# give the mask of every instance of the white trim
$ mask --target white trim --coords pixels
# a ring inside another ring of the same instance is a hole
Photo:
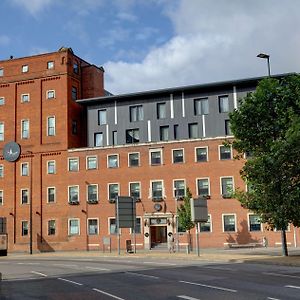
[[[30,120],[28,119],[21,119],[21,139],[23,139],[28,140],[30,137]],[[23,137],[23,122],[24,122],[27,121],[28,123],[28,135],[27,137]]]
[[[162,148],[151,148],[153,149],[149,149],[149,165],[151,166],[164,165],[163,164],[163,153]],[[160,164],[154,164],[152,165],[151,162],[151,153],[153,152],[160,152],[161,162]]]
[[[182,92],[181,96],[182,110],[182,116],[184,119],[185,115],[185,101],[184,92]]]
[[[224,233],[233,232],[237,232],[237,218],[236,213],[223,213],[222,216],[222,232]],[[224,216],[231,216],[233,215],[234,217],[235,227],[235,231],[224,231]]]
[[[170,94],[170,110],[171,116],[170,116],[172,120],[174,117],[174,103],[173,94]]]
[[[210,214],[208,214],[208,216],[210,219],[210,231],[201,231],[200,229],[200,233],[202,234],[209,233],[211,233],[213,230],[212,226],[213,228],[212,223],[212,215]],[[200,223],[200,227],[201,229],[201,225]],[[206,223],[208,222],[203,222]]]
[[[161,182],[162,184],[162,198],[166,197],[165,196],[165,192],[164,181],[163,179],[153,179],[155,180],[150,180],[149,196],[149,197],[147,198],[152,199],[153,192],[152,187],[152,183],[155,182]]]
[[[86,170],[94,170],[98,169],[98,156],[96,155],[89,155],[87,156],[86,157]],[[91,158],[95,158],[96,160],[96,168],[89,169],[88,166],[88,159]]]
[[[68,157],[67,164],[67,170],[70,172],[79,172],[80,170],[80,162],[79,157]],[[76,170],[70,170],[69,165],[70,167],[69,162],[69,161],[73,159],[76,159],[78,164],[76,165],[78,165],[78,169]]]
[[[140,216],[136,216],[136,219],[140,219],[140,231],[142,232],[138,233],[135,234],[143,234],[143,227],[144,229],[143,222],[143,218]],[[129,231],[131,235],[132,234],[133,234],[132,228],[131,227]],[[136,242],[136,245],[144,245],[142,244],[137,244]]]
[[[222,192],[223,192],[222,189],[222,179],[225,178],[231,178],[232,180],[232,188],[234,192],[235,187],[234,176],[220,176],[220,193],[221,197],[223,195]]]
[[[199,163],[204,163],[209,161],[209,147],[207,146],[199,146],[198,148],[198,146],[194,148],[195,160],[195,162]],[[202,162],[201,161],[199,162],[197,160],[197,149],[203,149],[201,148],[206,148],[207,160]]]
[[[109,141],[109,125],[107,124],[105,125],[106,129],[106,144],[109,145],[110,144]]]
[[[115,222],[116,228],[117,229],[118,229],[117,226],[117,222],[115,217],[108,217],[108,228],[107,226],[108,230],[108,235],[114,235],[112,236],[118,235],[118,232],[114,233],[111,233],[110,230],[110,220],[114,219],[116,223]],[[119,228],[119,234],[121,234],[121,228]]]
[[[68,236],[80,236],[80,218],[68,218]],[[78,222],[78,234],[70,234],[70,221],[72,220],[77,220]]]
[[[259,214],[253,213],[247,213],[247,220],[248,226],[248,230],[249,234],[251,232],[261,232],[263,231],[263,227],[261,221],[260,224],[260,230],[258,231],[251,231],[250,228],[250,216],[253,215],[257,216]]]
[[[172,163],[173,164],[181,164],[179,163],[175,163],[174,160],[174,151],[178,150],[182,150],[183,156],[183,162],[180,163],[185,163],[185,148],[174,148],[176,149],[171,149]]]
[[[48,186],[47,189],[47,203],[49,204],[56,203],[56,187],[52,186]],[[54,189],[54,201],[53,202],[49,202],[49,189]]]
[[[46,163],[46,167],[47,173],[48,175],[52,175],[56,174],[56,161],[54,160],[47,160]],[[54,164],[54,173],[49,173],[49,163],[50,163],[53,162]]]
[[[50,115],[52,116],[47,116],[47,121],[46,126],[47,136],[52,136],[50,137],[55,136],[56,136],[56,119],[55,115]],[[48,122],[50,118],[54,118],[54,134],[52,135],[49,134],[49,127],[50,129],[49,124]]]
[[[131,192],[130,187],[131,184],[138,183],[139,185],[139,191],[140,197],[139,197],[141,200],[142,196],[141,181],[131,181],[129,182],[128,183],[128,195],[131,196]]]
[[[5,139],[5,122],[1,121],[0,122],[0,129],[2,126],[3,130],[4,131],[0,131],[0,137],[2,134],[3,138],[0,138],[0,141],[4,141]]]
[[[0,178],[3,178],[4,176],[4,169],[5,169],[3,164],[0,164],[0,169],[2,169],[2,171],[0,173]]]
[[[226,146],[222,145],[218,145],[218,149],[219,161],[221,161],[232,160],[233,158],[233,152],[231,144],[229,147],[230,149],[230,159],[221,159],[221,155],[220,151],[221,147],[229,148]]]
[[[148,138],[148,142],[151,142],[151,122],[149,119],[147,122],[147,128]]]
[[[119,168],[120,167],[119,154],[115,153],[113,154],[107,154],[107,167],[108,169],[112,169]],[[111,156],[117,156],[117,166],[115,167],[109,167],[109,157]]]
[[[208,195],[212,195],[210,193],[210,177],[198,177],[195,179],[196,183],[196,195],[199,196],[198,191],[198,180],[207,179],[208,181]]]
[[[76,187],[79,189],[77,190],[78,196],[78,201],[80,204],[80,189],[79,185],[68,185],[68,200],[67,198],[68,202],[69,205],[70,201],[70,188],[72,187]]]
[[[30,204],[30,189],[28,188],[21,188],[20,191],[20,203],[21,205],[25,205]],[[22,203],[22,191],[26,191],[26,190],[28,191],[28,194],[27,199],[28,197],[27,202],[28,203]]]
[[[48,238],[50,236],[56,236],[57,234],[57,219],[47,219],[47,234]],[[53,234],[49,235],[49,223],[50,221],[54,221],[55,227],[55,234]]]
[[[236,86],[233,86],[233,99],[234,109],[237,109],[238,108],[237,97],[237,93]]]
[[[29,176],[29,171],[30,173],[29,166],[29,162],[22,162],[20,165],[20,176]],[[27,174],[25,175],[22,174],[22,171],[23,165],[27,165]]]
[[[203,137],[206,137],[206,127],[205,120],[205,116],[203,113],[202,118],[202,133]]]
[[[26,103],[30,102],[30,94],[29,93],[25,93],[20,95],[21,97],[21,103]],[[28,100],[26,101],[23,100],[23,96],[24,97],[27,96],[28,98]]]
[[[186,196],[186,180],[185,178],[179,179],[181,178],[177,179],[178,178],[172,180],[172,194],[175,199],[176,199],[175,191],[176,191],[175,185],[175,181],[183,181],[184,183],[184,196]]]
[[[107,197],[108,195],[107,199],[110,200],[110,187],[109,189],[110,185],[117,185],[118,187],[118,195],[120,195],[120,183],[115,183],[117,182],[113,183],[109,182],[111,183],[107,183]]]
[[[1,200],[0,205],[2,205],[3,207],[4,201],[4,190],[0,190],[0,194],[2,194],[2,202]]]
[[[116,126],[117,124],[117,101],[115,101],[114,106],[114,120]]]
[[[54,99],[56,98],[56,94],[55,90],[47,90],[46,93],[46,99]],[[53,97],[51,97],[49,98],[49,93],[53,93]]]
[[[89,217],[91,218],[87,218],[86,225],[86,232],[87,236],[98,236],[100,234],[99,225],[100,221],[99,223],[99,218],[93,217]],[[97,234],[89,234],[89,220],[97,220]],[[89,244],[89,246],[92,245],[99,246],[99,244]]]
[[[86,199],[87,203],[89,201],[88,196],[88,187],[91,186],[96,186],[97,194],[96,192],[97,197],[96,201],[99,201],[99,191],[98,184],[96,183],[87,183],[86,186]]]
[[[127,154],[128,160],[128,167],[131,167],[129,168],[134,167],[139,167],[140,165],[140,152],[129,152],[127,153],[128,155]],[[133,154],[138,154],[138,166],[130,166],[130,155]]]

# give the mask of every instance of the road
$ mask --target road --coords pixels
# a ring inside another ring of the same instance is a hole
[[[0,260],[0,268],[3,279],[0,285],[0,299],[27,300],[31,299],[80,300],[100,299],[109,300],[144,300],[181,299],[192,300],[215,299],[229,300],[240,299],[260,299],[279,300],[300,299],[300,268],[257,264],[235,263],[213,263],[202,261],[168,260],[153,258],[120,257],[66,258],[13,258]]]

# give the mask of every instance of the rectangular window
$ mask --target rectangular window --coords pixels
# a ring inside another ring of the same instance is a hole
[[[189,138],[198,138],[199,136],[198,124],[196,123],[192,123],[188,124],[188,130]]]
[[[174,180],[173,183],[174,197],[177,199],[181,199],[185,197],[185,190],[186,192],[185,181],[183,180]]]
[[[2,68],[0,68],[0,77],[4,76],[4,69]]]
[[[197,115],[207,115],[209,112],[208,98],[203,98],[199,99],[195,99],[194,102],[194,114]]]
[[[184,161],[184,150],[182,149],[177,149],[172,151],[173,157],[173,163],[183,163]]]
[[[31,101],[30,100],[30,95],[28,94],[21,94],[21,102],[24,103]]]
[[[28,65],[23,65],[22,68],[22,73],[26,73],[30,70],[29,69]]]
[[[225,135],[232,135],[232,132],[230,126],[230,120],[225,120]]]
[[[48,61],[47,64],[47,69],[54,69],[54,61]]]
[[[97,156],[90,156],[92,157],[87,157],[86,160],[86,167],[88,170],[97,169]]]
[[[219,111],[220,113],[224,113],[229,112],[229,99],[227,95],[223,96],[219,96],[218,101],[219,99]]]
[[[114,218],[110,218],[109,221],[109,234],[116,234],[118,233],[117,228],[116,219]]]
[[[211,225],[211,215],[208,215],[208,219],[207,222],[203,223],[202,221],[200,224],[200,232],[210,232],[212,231],[211,228],[212,230]]]
[[[0,141],[4,141],[4,123],[2,122],[0,122]]]
[[[28,227],[28,221],[22,221],[21,223],[22,229],[21,227],[22,232],[22,236],[27,236],[29,232]]]
[[[0,190],[0,205],[3,205],[3,190]]]
[[[79,159],[77,158],[68,158],[68,171],[78,172],[79,170]]]
[[[0,105],[4,105],[5,103],[5,98],[4,97],[0,97]]]
[[[256,215],[252,214],[254,215],[249,215],[249,230],[250,232],[255,231],[261,231],[261,224],[260,217],[257,215]]]
[[[68,197],[69,201],[67,202],[74,204],[80,203],[79,202],[79,186],[69,186],[68,189],[68,195],[69,193]]]
[[[79,66],[77,62],[74,62],[73,65],[73,71],[75,74],[79,74]]]
[[[174,130],[174,138],[176,141],[179,137],[179,131],[178,133],[179,125],[177,124],[175,124],[173,128]]]
[[[68,224],[68,235],[79,235],[80,233],[80,226],[79,219],[69,219]]]
[[[230,160],[232,157],[232,151],[230,145],[229,147],[225,146],[219,146],[219,150],[220,160]]]
[[[98,202],[98,185],[96,184],[89,184],[87,187],[87,201],[90,202],[94,203]]]
[[[126,131],[126,143],[129,144],[135,143],[139,143],[140,139],[139,134],[139,129],[129,129],[127,130]]]
[[[98,110],[98,125],[102,125],[107,124],[107,113],[106,109],[101,109],[103,110]]]
[[[231,198],[231,196],[233,192],[234,188],[233,183],[233,177],[222,177],[221,180],[221,193],[224,199],[225,198]]]
[[[117,196],[119,195],[119,184],[111,184],[107,185],[109,186],[109,200],[111,201],[115,201]]]
[[[97,235],[99,232],[98,223],[98,219],[88,219],[88,225],[87,223],[88,227],[88,235]]]
[[[53,116],[49,117],[47,119],[47,135],[50,136],[55,136],[55,117]]]
[[[48,187],[47,190],[47,202],[50,203],[55,203],[55,198],[56,192],[55,187]]]
[[[117,131],[112,131],[112,143],[113,145],[117,145],[118,141],[117,136]]]
[[[196,148],[196,162],[204,162],[208,161],[208,148],[206,147],[202,147],[200,148]]]
[[[160,141],[168,141],[169,139],[169,126],[160,126]]]
[[[21,163],[21,176],[28,176],[29,174],[29,164],[27,163]]]
[[[162,150],[150,150],[150,164],[153,165],[161,165],[162,163]]]
[[[55,97],[55,91],[53,90],[48,90],[46,95],[47,97],[47,99],[54,99]]]
[[[200,178],[202,179],[197,179],[197,195],[200,197],[205,197],[209,195],[210,195],[209,184],[209,179],[207,178]]]
[[[135,167],[139,166],[139,153],[129,153],[128,156],[129,164],[128,162],[129,167]]]
[[[78,98],[77,91],[77,87],[72,86],[72,100],[77,100]]]
[[[236,230],[236,224],[235,215],[223,215],[223,231],[226,232],[235,232]]]
[[[94,133],[94,145],[95,147],[99,147],[103,146],[103,133],[101,132],[97,132],[99,133]]]
[[[47,174],[55,174],[56,172],[56,164],[54,160],[50,161],[47,161]]]
[[[48,220],[48,235],[55,235],[56,229],[56,221],[54,220]]]
[[[24,139],[28,139],[29,137],[29,120],[22,120],[21,123],[21,138]]]
[[[141,234],[141,218],[139,217],[136,218],[135,227],[135,233],[137,234]]]
[[[139,201],[141,199],[140,190],[140,183],[138,182],[133,182],[129,184],[130,192],[130,196],[134,198],[135,201]]]
[[[144,117],[143,110],[143,106],[141,105],[137,105],[135,106],[131,106],[129,107],[130,113],[130,122],[143,121]]]
[[[76,120],[72,120],[72,133],[73,135],[77,135],[78,131],[78,127],[77,122]]]
[[[27,189],[21,189],[21,204],[28,204],[29,202],[29,190]]]
[[[163,199],[163,182],[161,181],[155,181],[151,182],[152,199],[155,201],[159,201]]]
[[[4,166],[2,165],[0,165],[0,178],[3,178],[4,176]]]
[[[117,168],[119,167],[118,156],[119,155],[108,155],[107,159],[108,167],[109,168]]]
[[[166,117],[166,104],[165,102],[163,103],[157,103],[157,119],[165,119]]]

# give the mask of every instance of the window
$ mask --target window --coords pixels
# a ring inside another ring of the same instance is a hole
[[[230,126],[230,120],[225,120],[225,135],[232,135],[232,132]]]
[[[75,172],[79,171],[79,159],[77,158],[68,158],[68,169],[69,171],[73,171]]]
[[[50,203],[55,203],[55,198],[56,192],[55,187],[48,187],[47,190],[47,202]]]
[[[47,69],[54,69],[54,61],[48,61],[47,64]]]
[[[219,150],[220,160],[228,160],[232,158],[232,153],[230,145],[229,147],[225,146],[219,146]]]
[[[72,86],[72,100],[77,100],[78,95],[77,94],[77,87]]]
[[[250,214],[249,217],[249,229],[250,233],[252,231],[261,231],[261,224],[260,217],[258,215]]]
[[[29,190],[27,189],[21,189],[21,204],[28,204],[29,202]]]
[[[21,176],[28,176],[29,174],[29,164],[27,163],[21,163]]]
[[[114,218],[110,218],[109,221],[109,234],[117,234],[118,232],[117,228],[116,219]]]
[[[162,163],[162,150],[150,150],[150,164],[153,165],[161,165]]]
[[[157,103],[157,119],[165,119],[166,117],[166,104],[165,102],[163,103]]]
[[[219,96],[219,112],[222,113],[229,112],[229,99],[227,95],[225,96]]]
[[[197,195],[200,197],[205,197],[209,195],[210,195],[209,184],[209,179],[207,178],[199,178],[201,179],[197,179]]]
[[[24,103],[31,101],[30,100],[30,95],[28,94],[21,94],[21,102]]]
[[[103,146],[103,133],[101,132],[97,132],[99,133],[94,133],[94,145],[95,147],[99,147]]]
[[[0,105],[4,105],[5,103],[5,98],[4,97],[0,97]]]
[[[126,143],[129,144],[134,143],[138,143],[140,141],[139,134],[139,129],[129,129],[127,130],[126,131]]]
[[[195,99],[194,102],[194,114],[197,115],[207,115],[209,112],[208,98],[203,98],[199,99]]]
[[[54,99],[55,97],[55,91],[53,90],[48,90],[47,93],[47,99]]]
[[[80,233],[80,226],[79,219],[69,219],[68,224],[68,234],[71,235],[79,235]]]
[[[27,236],[29,232],[28,227],[28,221],[22,221],[21,223],[22,229],[21,227],[22,232],[22,236]]]
[[[208,219],[207,222],[203,223],[202,221],[200,224],[200,232],[210,232],[212,231],[211,224],[211,215],[208,215]]]
[[[179,134],[178,130],[179,126],[178,124],[175,124],[173,128],[174,130],[174,138],[176,141],[179,137],[179,135],[177,134]]]
[[[89,156],[91,157],[87,157],[86,160],[86,167],[88,170],[97,169],[97,156]]]
[[[161,181],[152,181],[151,184],[152,198],[154,201],[157,200],[159,201],[163,199],[163,182]]]
[[[118,159],[118,155],[108,155],[108,168],[118,168],[119,166]]]
[[[202,147],[200,148],[196,148],[196,162],[204,162],[208,161],[208,148],[206,147]]]
[[[223,231],[226,232],[235,232],[236,230],[236,224],[235,215],[223,215]]]
[[[88,235],[97,235],[99,231],[98,226],[98,219],[88,219],[87,221]]]
[[[0,141],[4,141],[4,123],[2,122],[0,122]]]
[[[134,200],[136,200],[137,201],[141,199],[140,190],[140,183],[138,182],[133,182],[129,184],[130,194],[130,196],[134,198]]]
[[[0,205],[3,205],[3,190],[0,190]]]
[[[107,124],[107,113],[106,109],[101,109],[103,110],[98,110],[98,125],[102,125]]]
[[[117,140],[118,142],[117,137],[117,131],[112,131],[112,143],[113,145],[117,145]]]
[[[169,126],[160,126],[160,141],[168,141],[169,139]]]
[[[79,186],[69,186],[68,189],[68,200],[69,198],[68,202],[72,204],[73,203],[79,203]]]
[[[141,218],[139,217],[136,218],[135,227],[135,233],[137,234],[141,234]],[[132,229],[130,229],[130,230],[132,234]]]
[[[55,117],[53,116],[49,117],[47,119],[47,135],[50,136],[55,136]]]
[[[175,149],[177,150],[173,150],[172,155],[173,153],[173,163],[183,163],[184,161],[184,150],[182,149]]]
[[[55,235],[56,229],[56,221],[54,220],[48,220],[48,235]]]
[[[73,65],[73,71],[75,74],[79,74],[79,67],[77,62],[74,62]]]
[[[98,185],[96,184],[89,184],[87,187],[87,201],[90,202],[94,203],[98,202]]]
[[[221,193],[224,199],[225,198],[230,198],[233,192],[234,187],[233,184],[233,177],[222,177],[221,180]]]
[[[50,161],[47,161],[47,174],[55,174],[56,172],[56,164],[54,160]]]
[[[78,127],[77,122],[76,120],[72,120],[72,133],[73,135],[77,135],[78,131]]]
[[[29,69],[28,65],[23,65],[22,68],[22,73],[25,73],[29,71]]]
[[[130,122],[142,121],[144,119],[143,110],[143,106],[141,105],[137,105],[135,106],[131,106],[129,107],[130,111]]]
[[[129,167],[135,167],[139,166],[139,153],[129,153],[128,157],[129,161]]]
[[[119,184],[111,184],[107,185],[109,186],[109,200],[111,201],[115,201],[117,196],[119,195]]]
[[[183,199],[181,198],[185,197],[185,192],[186,188],[185,185],[185,181],[183,180],[174,180],[173,183],[174,197],[177,199]]]
[[[0,68],[0,77],[4,76],[4,69],[2,68]]]
[[[24,139],[28,139],[29,137],[29,120],[22,120],[21,123],[21,138]]]
[[[0,178],[4,177],[4,166],[2,165],[0,165]]]
[[[191,123],[189,124],[188,125],[188,130],[189,138],[197,138],[199,137],[198,128],[198,124],[196,123]]]

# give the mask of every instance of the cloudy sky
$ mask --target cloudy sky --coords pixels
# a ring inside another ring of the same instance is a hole
[[[28,0],[0,0],[0,60],[8,59],[10,55],[19,57],[58,50],[62,46],[71,47],[76,54],[94,64],[105,68],[105,88],[115,94],[219,81],[267,75],[267,65],[265,60],[256,58],[257,53],[264,52],[270,55],[272,73],[300,72],[300,0],[253,0],[249,1],[237,0]]]

